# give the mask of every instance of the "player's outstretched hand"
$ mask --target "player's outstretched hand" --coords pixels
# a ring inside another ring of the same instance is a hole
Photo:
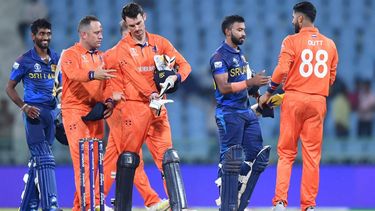
[[[101,65],[101,66],[97,68],[94,72],[94,79],[99,80],[105,80],[110,79],[116,77],[115,75],[111,74],[112,73],[117,71],[114,69],[103,69],[103,65]]]
[[[270,81],[270,76],[266,76],[265,74],[265,70],[262,71],[256,74],[251,78],[246,80],[247,87],[256,86],[262,86],[267,85]]]

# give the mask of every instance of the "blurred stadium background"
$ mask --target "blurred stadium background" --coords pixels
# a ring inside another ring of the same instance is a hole
[[[176,101],[168,106],[174,144],[184,161],[183,169],[187,186],[192,189],[193,206],[213,206],[217,191],[213,182],[215,178],[218,147],[214,110],[213,86],[209,66],[209,57],[223,40],[220,25],[224,16],[236,13],[245,17],[247,29],[247,40],[242,47],[248,58],[251,68],[257,71],[265,69],[270,76],[276,65],[282,39],[294,31],[291,23],[292,7],[297,1],[290,0],[138,0],[147,12],[147,31],[160,34],[168,38],[192,65],[192,74],[178,92],[169,96]],[[316,25],[322,33],[332,38],[336,43],[340,57],[337,80],[328,99],[328,110],[326,119],[322,160],[321,187],[318,202],[324,206],[375,209],[375,186],[369,180],[375,176],[375,145],[374,132],[375,92],[373,80],[375,76],[375,0],[312,0],[318,11]],[[71,45],[78,40],[76,29],[79,21],[83,16],[90,14],[98,16],[104,28],[104,40],[101,50],[105,50],[113,46],[120,38],[119,25],[121,8],[128,1],[120,0],[0,0],[0,78],[4,89],[12,64],[17,57],[32,46],[29,29],[30,22],[39,17],[48,17],[52,24],[53,35],[51,47],[58,52]],[[0,207],[17,207],[23,183],[21,181],[29,155],[25,141],[22,119],[18,108],[7,97],[3,90],[0,94],[0,169],[2,180],[0,184],[1,190],[12,188],[11,192],[0,194]],[[279,130],[279,110],[274,119],[260,119],[265,144],[273,145],[271,165],[262,178],[254,194],[254,206],[270,206],[275,181],[276,147]],[[58,184],[66,196],[62,200],[64,206],[71,206],[73,184],[69,152],[67,148],[56,142],[54,148],[58,169]],[[291,206],[299,207],[299,179],[301,158],[298,157],[290,191]],[[149,154],[145,153],[147,168],[152,183],[161,180]],[[210,188],[208,193],[202,192],[198,183]],[[142,200],[136,195],[136,204],[142,206]],[[156,184],[156,189],[162,192],[162,187]],[[197,198],[197,192],[204,195]],[[18,89],[22,94],[22,84]],[[200,174],[200,170],[207,173]]]

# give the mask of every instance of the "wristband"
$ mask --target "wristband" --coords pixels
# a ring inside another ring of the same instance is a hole
[[[94,73],[95,75],[94,71],[89,71],[88,74],[89,80],[94,80]]]
[[[280,84],[274,83],[276,82],[271,81],[267,89],[267,93],[268,92],[271,94],[273,94],[276,89],[277,89]]]
[[[20,111],[24,111],[26,107],[30,106],[26,103],[20,108]]]

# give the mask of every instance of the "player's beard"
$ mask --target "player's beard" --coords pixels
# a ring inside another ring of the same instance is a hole
[[[41,49],[48,49],[50,41],[51,40],[35,40],[35,44]],[[46,41],[47,41],[47,44],[44,44],[41,42]]]
[[[243,36],[239,38],[235,37],[232,33],[231,35],[231,39],[232,43],[238,46],[238,45],[242,45],[245,39],[245,36]],[[242,39],[244,40],[241,40]]]
[[[294,24],[294,27],[295,33],[299,33],[301,28],[300,28],[298,23]]]

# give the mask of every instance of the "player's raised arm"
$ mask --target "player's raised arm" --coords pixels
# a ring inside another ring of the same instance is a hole
[[[66,50],[62,56],[61,59],[61,66],[62,70],[70,80],[78,81],[83,82],[87,82],[91,80],[106,80],[115,77],[112,73],[116,71],[117,70],[109,69],[103,69],[103,65],[97,67],[97,68],[87,71],[89,72],[83,71],[81,71],[81,67],[78,65],[80,64],[79,57],[75,51],[70,50]]]

